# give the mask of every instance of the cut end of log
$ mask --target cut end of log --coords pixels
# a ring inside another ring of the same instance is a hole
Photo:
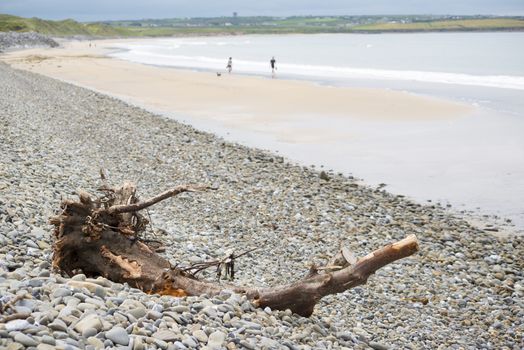
[[[365,273],[369,275],[380,268],[396,260],[412,255],[418,251],[419,251],[419,245],[418,240],[415,234],[411,234],[397,242],[389,244],[382,248],[370,253],[367,255],[359,259],[357,265],[365,265],[368,261],[373,263],[366,265],[367,272]]]
[[[414,252],[419,251],[419,242],[415,234],[411,234],[399,241],[392,244],[392,248],[398,251],[406,250],[410,252]]]

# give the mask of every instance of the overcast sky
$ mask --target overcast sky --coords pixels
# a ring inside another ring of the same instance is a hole
[[[286,16],[293,15],[357,15],[388,14],[463,14],[524,15],[524,0],[0,0],[0,13],[4,13],[28,17],[39,17],[49,19],[60,19],[71,18],[82,21],[121,19],[228,16],[235,11],[241,16],[262,15]]]

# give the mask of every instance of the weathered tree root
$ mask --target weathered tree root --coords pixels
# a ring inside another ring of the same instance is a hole
[[[247,295],[256,306],[282,310],[288,309],[302,316],[310,316],[316,303],[324,296],[339,293],[365,283],[370,275],[380,268],[390,263],[418,252],[418,242],[415,235],[410,235],[402,240],[379,249],[358,260],[346,249],[342,249],[325,268],[313,268],[307,277],[291,284],[272,288],[246,288],[201,281],[186,271],[171,266],[167,260],[156,254],[142,241],[140,235],[145,229],[148,222],[138,211],[165,199],[186,192],[204,190],[205,186],[179,186],[143,202],[137,201],[136,188],[132,183],[126,182],[120,189],[103,189],[107,195],[94,200],[90,195],[83,191],[79,192],[80,202],[64,201],[61,205],[61,213],[50,220],[55,226],[55,238],[53,260],[53,267],[71,276],[78,270],[91,277],[103,276],[115,282],[126,283],[149,293],[177,296],[196,295],[215,295],[224,290],[230,290]]]

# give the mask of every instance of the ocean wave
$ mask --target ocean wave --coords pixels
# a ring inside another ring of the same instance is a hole
[[[286,64],[282,64],[279,68],[283,71],[288,71],[298,74],[304,74],[309,76],[324,77],[341,77],[357,79],[403,80],[404,81],[413,81],[431,83],[451,84],[501,88],[511,89],[524,90],[524,76],[483,75],[474,75],[458,73],[423,71],[394,70],[342,67],[314,65]]]
[[[475,75],[459,73],[426,71],[395,70],[368,68],[359,68],[339,66],[315,65],[295,63],[278,64],[278,70],[280,74],[310,78],[314,80],[325,79],[366,79],[408,81],[431,83],[463,85],[509,89],[524,90],[524,76],[488,75]],[[128,50],[115,53],[111,56],[140,63],[194,69],[206,69],[211,70],[224,69],[227,59],[203,56],[188,56],[165,53],[161,53],[147,46],[128,46]],[[236,59],[233,63],[234,72],[250,74],[267,74],[269,70],[269,62]],[[192,45],[197,44],[193,41]]]

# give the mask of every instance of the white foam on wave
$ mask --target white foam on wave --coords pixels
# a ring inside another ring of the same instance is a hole
[[[278,64],[278,70],[280,74],[299,76],[316,80],[333,78],[340,79],[367,79],[413,81],[429,83],[451,84],[510,89],[524,90],[524,76],[488,75],[475,75],[458,73],[423,71],[395,70],[319,65],[285,63],[286,64]],[[225,69],[226,60],[221,58],[202,56],[187,56],[168,53],[160,53],[155,45],[128,45],[120,47],[124,50],[111,55],[115,57],[139,63],[194,69],[220,70]],[[269,74],[269,62],[235,59],[234,64],[234,71],[238,73],[255,74]],[[181,45],[207,45],[207,42],[182,42],[170,43],[169,51],[177,48]],[[219,41],[218,45],[226,43]]]
[[[245,40],[240,42],[226,41],[221,41],[214,43],[214,45],[219,46],[232,46],[247,45],[251,44],[251,41],[249,40]]]
[[[457,73],[422,71],[392,70],[361,68],[342,67],[311,65],[282,64],[280,66],[282,71],[289,72],[292,74],[300,74],[304,73],[308,76],[323,77],[331,77],[361,79],[380,79],[412,81],[434,83],[465,85],[489,87],[524,90],[524,76],[478,75],[473,75]]]
[[[191,46],[205,46],[209,44],[205,41],[188,41],[183,43],[186,45]]]

